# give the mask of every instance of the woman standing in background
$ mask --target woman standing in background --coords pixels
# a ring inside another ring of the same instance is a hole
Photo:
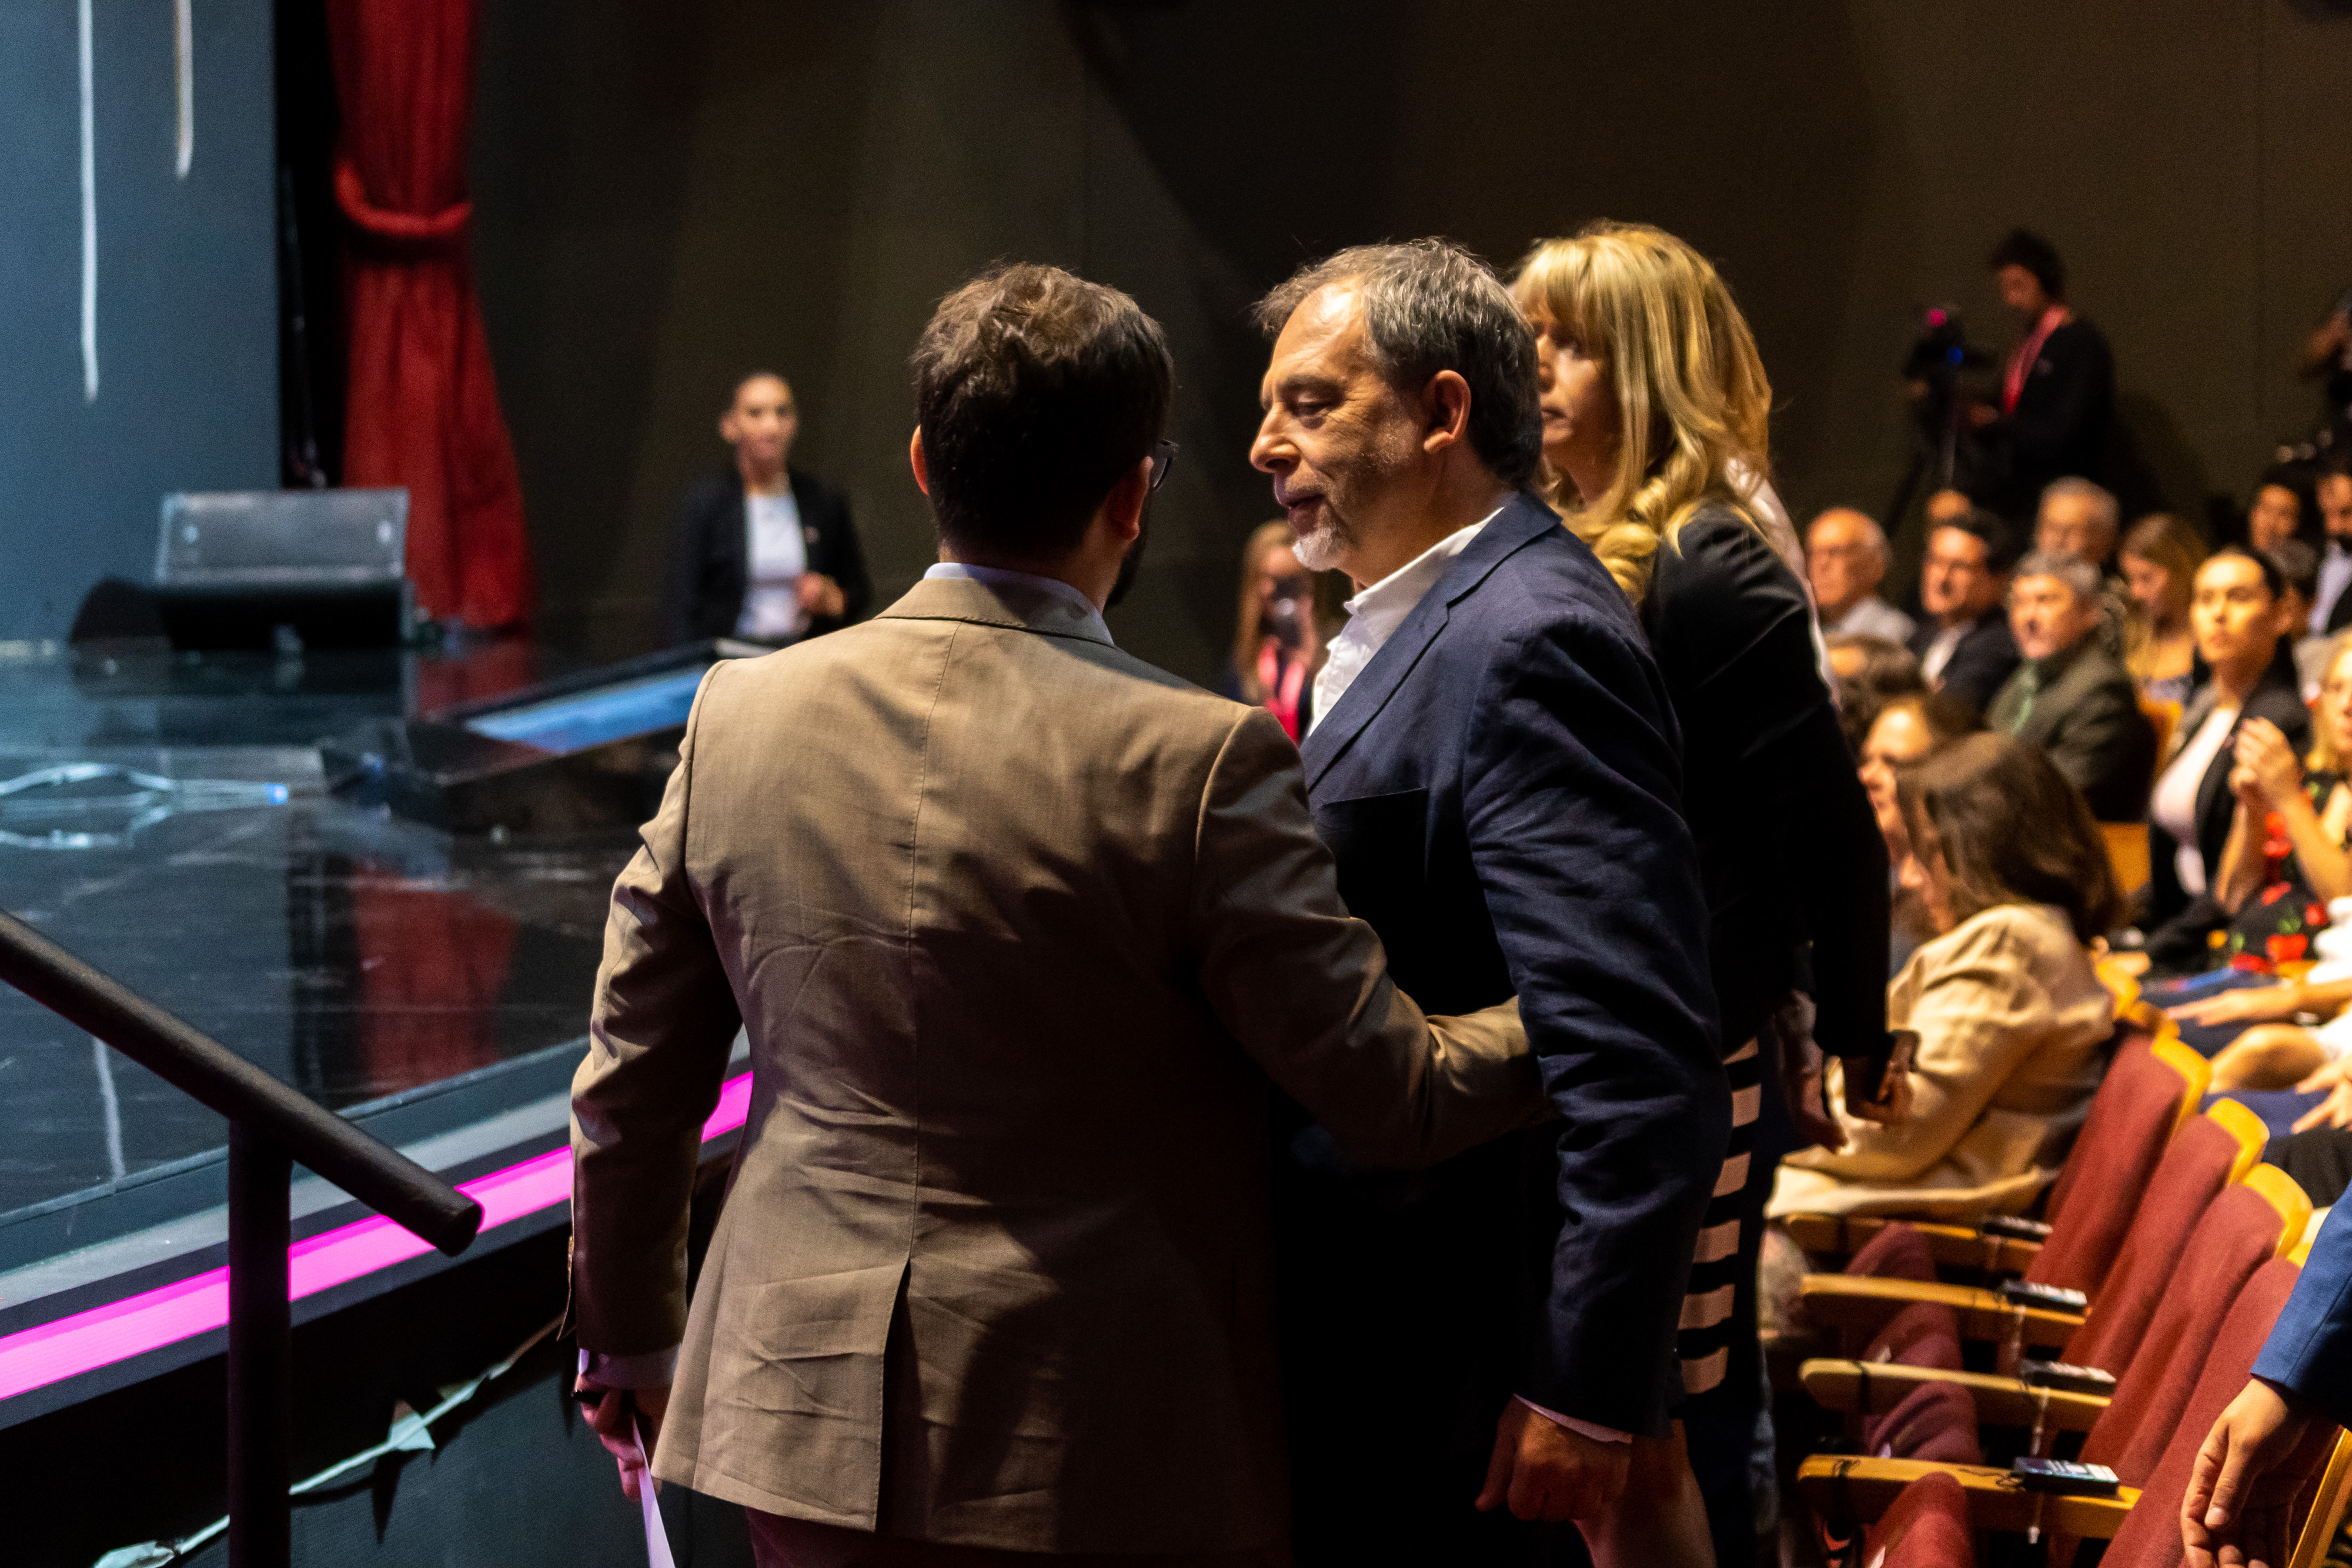
[[[1709,956],[1737,1110],[1726,1180],[1702,1229],[1679,1344],[1686,1397],[1675,1440],[1637,1439],[1622,1515],[1686,1522],[1679,1560],[1715,1561],[1753,1562],[1759,1521],[1749,1484],[1762,1380],[1753,1292],[1761,1215],[1790,1116],[1779,1078],[1787,1070],[1810,1132],[1831,1134],[1805,1069],[1819,1057],[1801,1030],[1810,998],[1813,1036],[1830,1053],[1854,1058],[1849,1075],[1865,1098],[1885,1056],[1888,889],[1885,847],[1814,657],[1806,590],[1772,546],[1748,497],[1769,470],[1769,387],[1748,326],[1714,268],[1682,241],[1652,227],[1598,223],[1573,238],[1540,242],[1521,266],[1513,292],[1538,335],[1544,440],[1554,502],[1637,608],[1684,733],[1684,800],[1709,904]],[[1760,1106],[1769,1102],[1769,1132],[1758,1145]],[[1611,1559],[1605,1526],[1594,1555]]]
[[[1218,692],[1237,701],[1268,708],[1296,743],[1303,740],[1313,723],[1313,681],[1324,660],[1329,640],[1344,615],[1336,603],[1335,574],[1308,572],[1294,554],[1295,537],[1288,522],[1276,518],[1255,528],[1244,548],[1234,650]]]

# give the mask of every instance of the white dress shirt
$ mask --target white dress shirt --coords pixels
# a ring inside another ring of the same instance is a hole
[[[1324,667],[1316,676],[1314,712],[1308,733],[1319,727],[1349,686],[1439,579],[1449,565],[1500,511],[1499,507],[1477,524],[1457,530],[1385,578],[1360,591],[1344,604],[1351,618],[1330,641]]]
[[[1942,628],[1930,643],[1921,660],[1921,675],[1933,686],[1939,684],[1943,671],[1956,652],[1959,643],[1975,623],[1971,621],[1958,626]]]
[[[796,501],[788,489],[778,493],[746,493],[747,582],[744,606],[736,628],[736,635],[761,642],[789,642],[805,633],[810,619],[798,601],[798,583],[807,569],[806,542]]]
[[[2352,582],[2352,553],[2340,539],[2329,538],[2324,553],[2308,623],[2308,633],[2320,636],[2327,632],[2330,616],[2339,597]]]
[[[949,561],[934,564],[923,573],[926,579],[966,579],[992,588],[1018,587],[1042,592],[1057,600],[1070,612],[1072,629],[1086,632],[1108,644],[1114,642],[1097,605],[1076,587],[1060,580],[1012,570],[967,563]]]

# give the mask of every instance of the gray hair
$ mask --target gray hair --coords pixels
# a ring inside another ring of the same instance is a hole
[[[1815,516],[1807,529],[1806,545],[1810,549],[1811,532],[1827,517],[1839,515],[1850,516],[1860,519],[1865,526],[1865,539],[1882,564],[1886,563],[1890,551],[1889,542],[1884,529],[1874,517],[1856,507],[1845,506],[1835,506],[1825,508]]]
[[[1534,335],[1506,288],[1485,261],[1452,241],[1432,238],[1404,243],[1354,246],[1303,268],[1256,302],[1251,317],[1269,338],[1276,336],[1303,300],[1325,287],[1343,283],[1355,285],[1371,358],[1382,375],[1401,392],[1417,394],[1439,371],[1453,370],[1467,383],[1471,396],[1466,432],[1471,447],[1498,479],[1518,487],[1530,482],[1541,465],[1542,440]]]
[[[2040,505],[2044,507],[2052,498],[2080,498],[2090,502],[2096,507],[2111,533],[2118,531],[2120,525],[2120,508],[2116,497],[2105,488],[2088,479],[2078,476],[2066,476],[2054,481],[2041,493]]]
[[[2028,553],[2015,567],[2013,580],[2021,581],[2027,578],[2039,576],[2054,578],[2062,581],[2084,603],[2095,603],[2099,601],[2103,585],[2101,576],[2095,566],[2077,557],[2060,551],[2037,549]]]

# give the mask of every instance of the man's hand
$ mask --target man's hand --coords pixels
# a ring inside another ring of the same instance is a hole
[[[636,1436],[642,1436],[643,1455],[649,1460],[655,1448],[670,1394],[668,1385],[627,1389],[604,1388],[583,1375],[575,1378],[575,1392],[602,1392],[597,1403],[583,1406],[601,1443],[616,1459],[624,1492],[632,1502],[639,1500],[641,1485],[650,1483],[658,1490],[640,1461]],[[630,1430],[633,1418],[637,1434]]]
[[[2169,1008],[2166,1015],[2178,1022],[2210,1025],[2241,1021],[2257,1022],[2287,1020],[2303,1008],[2302,986],[2289,982],[2273,986],[2239,988]]]
[[[1602,1517],[1622,1492],[1628,1477],[1630,1444],[1597,1441],[1567,1428],[1513,1399],[1504,1408],[1486,1482],[1475,1503],[1479,1510],[1490,1511],[1507,1503],[1515,1517],[1528,1521],[1592,1521]]]
[[[2352,1061],[2330,1061],[2294,1086],[2298,1092],[2326,1092],[2328,1097],[2295,1121],[2291,1131],[2297,1134],[2318,1127],[2352,1128]]]
[[[2307,1439],[2326,1427],[2310,1411],[2298,1411],[2268,1383],[2252,1378],[2222,1413],[2200,1447],[2182,1505],[2181,1530],[2189,1563],[2198,1568],[2285,1568],[2291,1543],[2291,1511],[2305,1467],[2285,1463]]]
[[[795,590],[798,606],[812,616],[825,619],[840,619],[845,612],[845,594],[838,583],[825,575],[814,572],[803,572],[799,579]]]

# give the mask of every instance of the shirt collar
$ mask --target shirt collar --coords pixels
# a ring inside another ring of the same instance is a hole
[[[1061,580],[1009,569],[951,561],[935,563],[923,573],[926,580],[969,580],[992,589],[1024,589],[1046,595],[1066,603],[1072,610],[1083,612],[1082,625],[1104,643],[1115,644],[1098,609],[1079,589]]]
[[[1362,589],[1344,604],[1351,618],[1347,628],[1367,641],[1382,642],[1396,629],[1433,586],[1450,564],[1501,511],[1500,507],[1475,524],[1454,531],[1390,575]]]

